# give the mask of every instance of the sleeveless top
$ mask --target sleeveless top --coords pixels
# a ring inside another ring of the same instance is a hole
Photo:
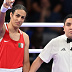
[[[19,41],[15,41],[11,39],[9,35],[9,31],[7,25],[8,24],[5,25],[6,29],[5,33],[3,37],[0,41],[0,68],[12,69],[19,68],[23,66],[24,54],[24,50],[25,42],[23,36],[23,32],[22,34],[21,30],[19,30],[20,34],[20,38]]]

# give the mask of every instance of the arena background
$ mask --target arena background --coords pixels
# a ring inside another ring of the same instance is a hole
[[[16,0],[14,4],[14,5],[17,4],[22,4],[26,7],[28,11],[27,16],[25,22],[28,23],[35,23],[33,24],[38,23],[63,23],[63,20],[65,16],[72,13],[72,0]],[[63,29],[62,27],[21,27],[20,29],[27,33],[29,36],[30,40],[30,44],[29,49],[43,49],[44,47],[51,39],[63,34],[64,34]],[[37,72],[51,72],[52,63],[53,59],[48,64],[44,63],[42,65],[38,70]],[[31,65],[34,60],[38,55],[38,53],[32,53],[28,54],[30,55],[30,63]],[[10,18],[9,16],[10,10],[8,10],[6,14],[5,22],[9,22]],[[3,1],[4,0],[0,0],[0,6],[2,5]]]

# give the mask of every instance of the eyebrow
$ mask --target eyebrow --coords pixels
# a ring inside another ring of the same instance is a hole
[[[21,15],[16,13],[16,15],[18,15],[22,17],[26,17],[25,16],[21,16]]]
[[[72,23],[68,22],[65,24],[70,26]]]
[[[72,24],[69,22],[65,23],[68,24]]]

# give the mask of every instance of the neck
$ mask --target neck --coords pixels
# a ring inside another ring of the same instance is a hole
[[[9,32],[16,33],[18,33],[18,30],[19,28],[12,26],[14,25],[10,22],[9,21],[8,26]]]

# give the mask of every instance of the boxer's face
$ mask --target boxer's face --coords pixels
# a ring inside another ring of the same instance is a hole
[[[65,23],[64,28],[63,26],[64,30],[64,31],[67,37],[72,39],[72,18],[68,18]]]
[[[11,20],[10,20],[13,25],[19,27],[21,26],[24,21],[26,16],[26,12],[23,10],[22,10],[18,9],[20,10],[15,10],[14,14],[12,14],[12,11],[10,14]]]

